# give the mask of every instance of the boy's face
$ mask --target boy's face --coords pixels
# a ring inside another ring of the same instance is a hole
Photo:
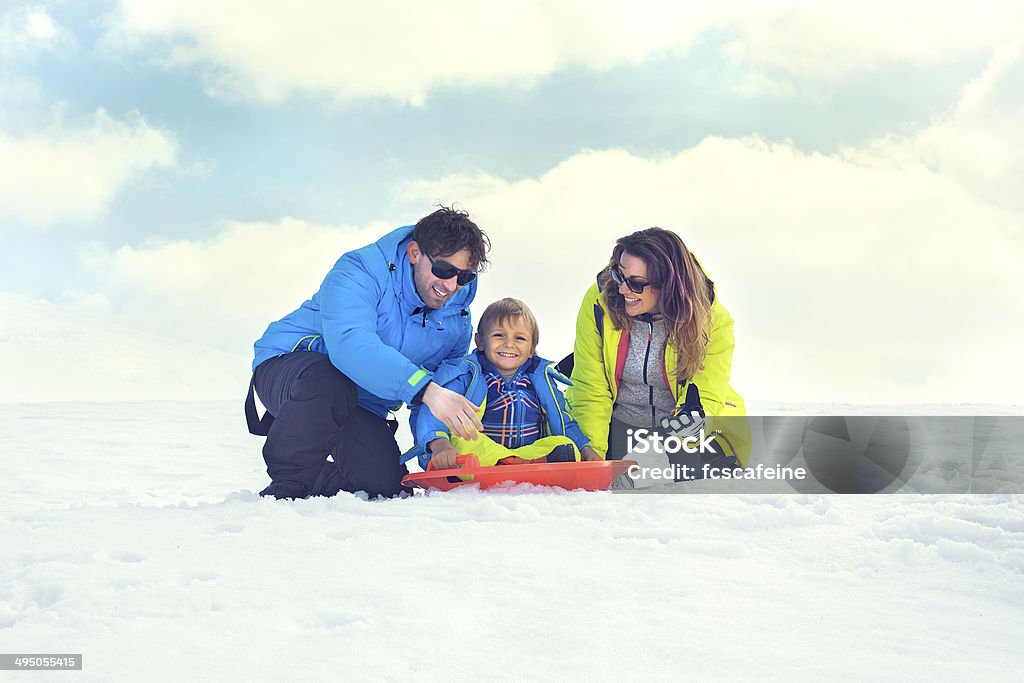
[[[505,377],[510,377],[533,355],[534,349],[532,329],[522,316],[514,316],[489,326],[491,328],[476,334],[476,344],[483,352],[488,361]]]

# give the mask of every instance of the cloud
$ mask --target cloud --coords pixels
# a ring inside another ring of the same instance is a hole
[[[228,222],[217,226],[217,236],[208,240],[155,241],[138,246],[125,246],[112,251],[96,246],[83,253],[83,260],[105,279],[100,292],[66,292],[65,302],[84,312],[111,311],[123,321],[152,332],[167,334],[236,351],[250,345],[270,321],[284,316],[317,290],[325,274],[342,253],[375,240],[391,226],[373,224],[363,227],[318,225],[287,217],[273,223]]]
[[[706,138],[699,145],[664,159],[644,159],[616,150],[578,154],[536,180],[508,182],[493,178],[455,177],[408,187],[409,197],[458,196],[493,234],[495,273],[482,281],[481,300],[518,295],[533,306],[544,325],[542,351],[556,357],[570,349],[577,304],[619,236],[654,225],[675,229],[703,262],[737,320],[737,386],[755,396],[775,399],[878,402],[878,395],[910,401],[961,400],[960,391],[976,400],[1013,400],[1005,372],[1022,366],[1014,349],[1024,337],[1021,301],[1007,294],[1020,288],[1010,264],[1024,257],[1024,249],[1007,235],[1022,218],[974,195],[949,178],[920,166],[865,164],[837,155],[805,154],[788,143],[770,143],[757,138],[732,139]]]
[[[156,49],[167,67],[202,69],[212,94],[275,102],[303,92],[346,101],[380,96],[417,105],[440,87],[468,88],[485,84],[527,85],[559,69],[577,66],[594,69],[637,63],[661,55],[686,52],[699,36],[720,42],[723,56],[744,73],[739,88],[747,94],[787,91],[786,75],[828,78],[894,61],[923,65],[948,63],[966,56],[988,54],[993,46],[1016,39],[1024,14],[1024,6],[1006,2],[925,4],[909,1],[871,4],[736,1],[707,4],[636,0],[631,3],[527,0],[497,4],[463,0],[434,3],[411,2],[282,4],[268,0],[223,0],[199,3],[122,0],[107,21],[106,46],[116,49]]]
[[[905,138],[889,137],[832,154],[806,153],[788,141],[711,137],[677,153],[650,158],[615,149],[581,151],[536,178],[510,180],[480,172],[412,182],[392,188],[410,223],[437,201],[459,201],[493,237],[492,270],[482,277],[475,313],[500,296],[517,296],[533,306],[542,326],[541,352],[556,359],[571,349],[579,301],[621,235],[653,225],[675,229],[702,261],[736,320],[735,385],[749,397],[776,400],[887,403],[944,401],[1020,403],[1015,378],[1023,376],[1024,304],[1017,272],[1024,259],[1024,211],[1014,190],[1024,185],[1021,137],[1011,125],[1019,105],[1015,77],[1023,60],[1019,52],[1000,53],[968,88],[952,114]],[[214,339],[231,348],[250,345],[268,323],[295,308],[316,289],[333,260],[344,251],[373,241],[392,225],[320,226],[288,218],[276,223],[236,223],[223,226],[214,240],[143,245],[100,254],[92,263],[109,275],[100,300],[79,297],[94,307],[108,300],[124,315],[159,329]]]
[[[1024,128],[1020,125],[1024,117],[1024,39],[997,48],[982,74],[964,87],[960,100],[952,115],[911,136],[902,138],[889,137],[876,141],[865,150],[846,150],[849,156],[868,163],[875,157],[904,165],[921,164],[933,171],[950,177],[994,204],[1024,211],[1024,194],[1020,190],[1024,176]]]
[[[907,63],[919,66],[951,63],[966,56],[988,55],[995,46],[1017,40],[1024,9],[1013,3],[992,1],[969,5],[953,3],[924,3],[911,0],[888,2],[851,3],[839,1],[810,2],[790,2],[754,3],[734,3],[724,12],[730,16],[721,24],[736,28],[736,38],[727,41],[721,50],[733,63],[764,72],[770,71],[824,78],[837,78],[850,71],[881,66],[888,62]]]
[[[38,57],[47,53],[65,53],[76,47],[76,41],[72,33],[57,23],[45,7],[31,6],[22,6],[11,9],[0,15],[0,121],[4,118],[12,107],[29,103],[35,104],[43,100],[43,88],[35,78],[22,72],[24,68],[33,63]]]
[[[73,35],[56,22],[45,7],[27,5],[15,8],[0,16],[0,56],[10,59],[14,57],[29,58],[44,52],[57,50],[75,44]]]
[[[175,164],[177,143],[170,133],[150,126],[140,115],[132,114],[122,121],[113,118],[100,109],[85,123],[72,125],[59,118],[42,132],[19,137],[0,135],[0,213],[15,217],[31,225],[45,227],[62,220],[89,221],[104,213],[118,192],[140,174],[153,168],[170,167]]]

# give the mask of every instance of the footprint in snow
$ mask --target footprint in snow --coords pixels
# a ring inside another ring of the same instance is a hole
[[[146,560],[146,556],[135,552],[119,552],[110,554],[111,558],[120,562],[127,563],[138,563]]]

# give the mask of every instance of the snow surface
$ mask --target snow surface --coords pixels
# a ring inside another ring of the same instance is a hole
[[[130,329],[72,312],[52,304],[0,292],[0,375],[3,379],[0,403],[70,400],[88,401],[183,400],[216,400],[244,396],[251,370],[251,356],[228,353]]]
[[[1019,645],[1024,586],[1024,510],[1019,496],[621,495],[520,488],[485,494],[471,489],[390,501],[367,501],[353,495],[289,502],[265,501],[254,493],[266,483],[258,438],[246,435],[238,401],[117,403],[81,402],[0,405],[0,451],[7,466],[0,503],[0,651],[83,653],[83,672],[58,674],[60,680],[178,679],[515,679],[718,678],[821,679],[907,678],[1017,680],[1024,661]]]
[[[1024,586],[1024,509],[1021,496],[621,495],[519,487],[485,494],[472,489],[389,501],[368,501],[354,495],[289,502],[260,499],[255,493],[267,483],[258,439],[246,433],[240,405],[248,377],[248,358],[191,347],[67,314],[57,308],[0,295],[0,460],[4,465],[0,503],[0,653],[83,653],[83,671],[5,675],[13,680],[351,679],[356,680],[696,678],[1018,680],[1024,657],[1019,645]],[[751,401],[751,412],[765,414],[1021,414],[1021,407],[788,405]]]

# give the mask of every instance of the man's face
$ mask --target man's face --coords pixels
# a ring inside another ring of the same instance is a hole
[[[440,309],[452,295],[460,289],[456,274],[447,279],[441,279],[433,274],[431,259],[421,251],[417,242],[413,240],[408,247],[408,257],[413,266],[413,273],[414,281],[417,292],[428,309]],[[466,271],[472,270],[471,253],[466,247],[452,254],[446,256],[430,254],[437,265],[449,264],[457,269]]]

